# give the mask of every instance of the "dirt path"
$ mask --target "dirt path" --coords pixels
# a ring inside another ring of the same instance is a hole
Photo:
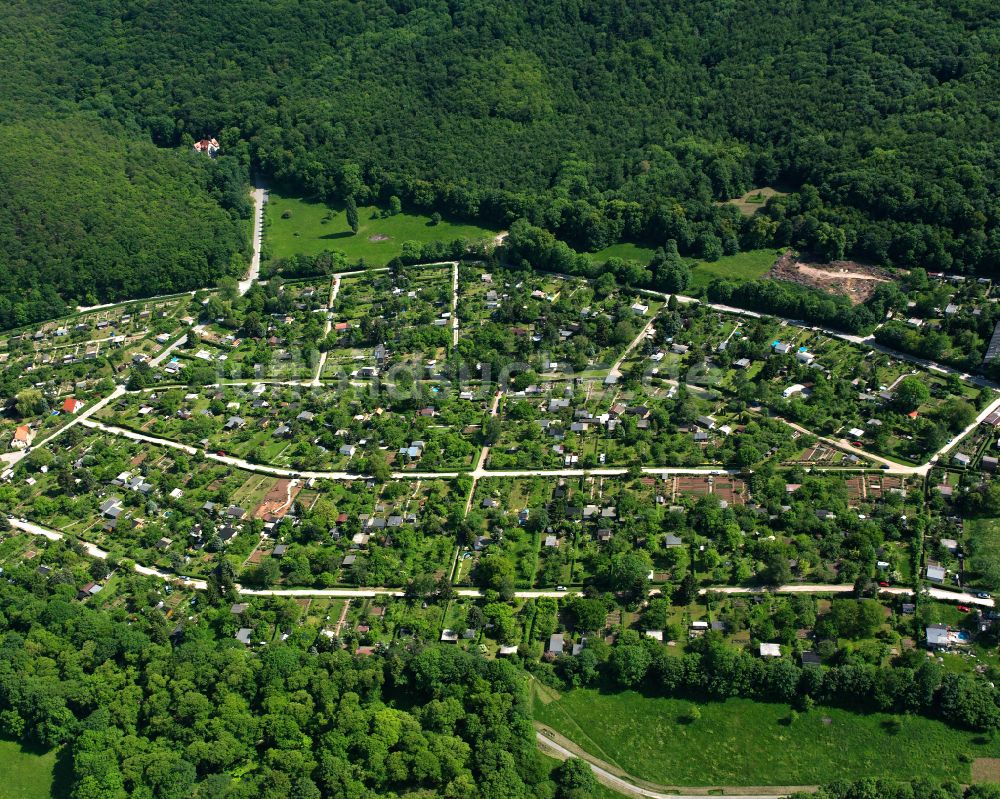
[[[342,628],[345,623],[351,603],[352,599],[347,599],[345,602],[337,622],[334,629],[335,635],[339,636]]]
[[[609,371],[609,375],[617,378],[621,378],[621,366],[634,349],[645,339],[650,330],[652,330],[658,314],[654,314],[640,332],[625,350],[613,365]]]
[[[324,327],[324,340],[328,336],[331,331],[333,323],[332,318],[332,309],[339,292],[341,280],[340,275],[335,275],[332,280],[327,309],[327,317]],[[323,351],[320,356],[313,379],[313,385],[318,386],[321,384],[321,376],[327,360],[328,353]]]
[[[453,349],[458,347],[459,340],[459,325],[457,313],[457,308],[459,285],[459,264],[457,261],[452,263],[452,298],[451,311],[452,343]]]
[[[264,206],[267,200],[267,192],[260,186],[255,186],[252,192],[252,197],[254,205],[254,216],[252,240],[252,254],[250,266],[246,277],[238,283],[239,295],[245,295],[251,286],[259,279],[261,246],[263,231],[263,216]]]

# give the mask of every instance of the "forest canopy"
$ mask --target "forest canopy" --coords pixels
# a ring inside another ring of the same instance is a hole
[[[218,2],[193,10],[177,0],[69,2],[20,0],[0,36],[0,118],[23,120],[49,108],[68,129],[55,142],[10,130],[0,145],[10,169],[35,172],[30,154],[57,147],[82,169],[69,182],[70,198],[88,174],[107,173],[117,225],[109,236],[106,218],[74,230],[58,164],[43,157],[37,177],[5,198],[7,236],[30,211],[29,226],[4,256],[17,276],[18,320],[52,297],[24,293],[52,258],[64,297],[112,299],[130,292],[180,288],[230,268],[239,235],[217,209],[198,204],[208,197],[234,215],[209,176],[135,141],[188,151],[192,140],[217,135],[232,162],[316,199],[389,204],[502,226],[523,218],[579,250],[596,251],[623,239],[661,247],[673,240],[681,254],[711,259],[743,249],[790,245],[829,259],[848,255],[883,264],[955,271],[994,270],[999,253],[997,154],[999,8],[986,0],[733,4],[725,0],[611,2],[439,0],[259,0]],[[762,185],[785,189],[749,218],[726,201]],[[40,240],[34,227],[42,210],[51,211],[64,244]],[[78,113],[82,109],[130,144],[101,143]],[[168,214],[131,203],[139,193],[168,206]],[[145,258],[164,267],[149,282]],[[74,280],[62,284],[69,263],[77,267]]]
[[[993,55],[1000,45],[999,8],[986,0],[799,3],[735,4],[722,0],[616,2],[437,0],[278,1],[218,2],[192,13],[190,5],[173,0],[76,4],[46,0],[28,5],[5,37],[4,46],[23,53],[28,32],[47,45],[25,55],[17,70],[29,72],[15,92],[53,105],[76,101],[146,132],[158,145],[177,146],[212,133],[234,149],[244,146],[263,173],[315,197],[384,201],[396,195],[408,206],[506,225],[523,216],[579,249],[595,250],[626,238],[661,246],[673,238],[682,252],[708,258],[746,246],[797,245],[831,257],[846,253],[888,264],[968,271],[995,267],[1000,241],[997,225],[997,121],[1000,87]],[[750,222],[722,202],[763,184],[791,189]]]
[[[191,154],[160,149],[147,142],[114,135],[81,113],[66,117],[48,116],[0,126],[0,184],[5,188],[0,201],[0,269],[6,277],[0,285],[0,327],[12,327],[65,313],[64,301],[88,304],[194,289],[213,284],[220,275],[245,270],[249,208],[238,166],[228,175],[225,164]],[[212,194],[232,182],[238,190],[228,212]]]

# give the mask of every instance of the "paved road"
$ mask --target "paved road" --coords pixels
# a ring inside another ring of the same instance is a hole
[[[485,443],[480,452],[475,468],[472,473],[473,479],[473,490],[470,494],[469,500],[466,507],[465,515],[468,515],[475,485],[479,478],[487,473],[485,468],[489,457],[491,446]],[[490,417],[496,417],[497,415],[502,392],[496,391],[492,400],[490,411]]]
[[[159,367],[167,357],[175,350],[185,345],[189,338],[188,334],[184,334],[166,348],[160,353],[149,361],[151,367]],[[204,325],[197,325],[192,328],[192,332],[199,333],[204,330]]]
[[[467,474],[475,479],[487,477],[550,477],[619,476],[629,472],[626,467],[585,469],[571,468],[550,470],[538,469],[514,470],[485,470],[481,466],[473,471],[465,472],[454,471],[448,472],[401,471],[392,473],[392,479],[405,480],[452,479]],[[343,471],[299,470],[256,463],[232,456],[204,452],[206,458],[247,471],[281,477],[296,477],[335,480],[350,480],[367,479],[367,475]],[[83,422],[87,427],[132,440],[180,450],[192,455],[199,452],[198,448],[171,440],[144,434],[89,419]],[[653,475],[737,475],[741,470],[709,467],[644,467],[641,473]]]
[[[252,284],[258,280],[260,269],[260,257],[263,226],[263,211],[266,200],[266,190],[257,185],[252,192],[252,196],[255,208],[254,213],[254,224],[252,242],[252,254],[250,267],[246,276],[238,285],[240,295],[246,294]]]
[[[698,594],[703,595],[709,592],[728,594],[763,594],[772,593],[787,594],[802,593],[809,594],[852,593],[856,587],[852,584],[787,584],[776,588],[733,586],[716,586],[700,589]],[[925,586],[924,591],[927,595],[935,599],[985,607],[993,607],[995,603],[992,598],[981,598],[972,592],[956,590],[955,591]],[[907,596],[914,594],[911,588],[900,586],[879,587],[879,594]]]

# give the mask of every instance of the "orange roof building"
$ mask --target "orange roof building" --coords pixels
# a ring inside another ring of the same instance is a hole
[[[29,426],[25,425],[21,425],[16,428],[14,436],[11,443],[11,447],[17,449],[21,449],[28,446],[33,438],[33,432]]]
[[[75,414],[79,409],[83,407],[85,403],[72,397],[68,397],[63,403],[62,410],[64,413]]]

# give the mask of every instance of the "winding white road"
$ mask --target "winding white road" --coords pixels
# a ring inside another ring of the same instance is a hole
[[[369,598],[381,595],[400,597],[405,593],[397,588],[377,587],[351,588],[347,587],[326,589],[299,588],[253,589],[236,585],[237,590],[242,594],[253,596],[290,597]],[[795,593],[816,594],[851,593],[855,586],[844,584],[788,584],[773,589],[741,586],[712,586],[698,590],[700,595],[712,592],[727,594],[764,594],[768,593],[791,594]],[[935,599],[983,607],[994,607],[993,598],[981,598],[972,593],[925,587],[923,592]],[[197,590],[204,590],[208,586],[204,580],[187,578],[136,563],[135,572],[173,582],[179,581]],[[60,540],[68,537],[65,533],[30,521],[11,518],[9,522],[13,528],[52,540]],[[545,597],[557,598],[579,594],[580,590],[563,591],[548,589],[515,591],[515,597],[527,599]],[[91,557],[106,559],[109,553],[95,545],[74,537]],[[912,590],[905,587],[879,588],[880,593],[894,595],[912,595]],[[454,591],[458,597],[479,598],[483,593],[478,589],[460,588]],[[654,589],[649,594],[658,595],[658,590]]]

